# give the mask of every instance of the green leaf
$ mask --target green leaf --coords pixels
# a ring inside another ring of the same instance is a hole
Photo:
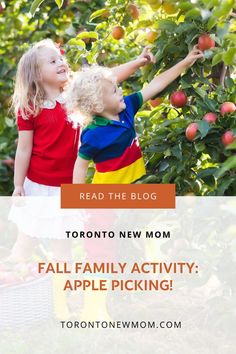
[[[213,16],[212,16],[208,22],[207,26],[208,30],[210,30],[216,25],[218,20],[217,17]]]
[[[215,66],[216,65],[223,60],[223,53],[217,53],[217,55],[216,53],[212,59],[212,66]]]
[[[209,8],[207,9],[214,7],[212,6],[216,6],[218,5],[220,0],[202,0],[202,2],[204,5],[204,7]]]
[[[150,175],[148,176],[143,179],[142,178],[142,183],[144,184],[153,183],[157,181],[157,176],[155,175]]]
[[[198,123],[198,129],[201,135],[201,138],[204,138],[207,134],[210,128],[208,122],[204,120],[196,122]]]
[[[171,151],[169,147],[168,149],[164,151],[164,156],[166,157],[171,156]]]
[[[230,90],[233,88],[235,84],[233,79],[229,77],[226,77],[225,82],[225,86]]]
[[[226,38],[228,37],[229,39],[230,35],[231,34],[226,35],[228,32],[230,25],[230,23],[224,23],[223,25],[221,24],[220,23],[217,27],[217,35],[221,40]],[[234,43],[236,40],[236,35],[234,34],[232,34],[232,36],[235,40]]]
[[[235,63],[236,59],[236,47],[232,47],[228,49],[223,55],[223,61],[224,61],[226,65],[233,65]]]
[[[196,143],[195,144],[195,148],[197,152],[201,152],[205,150],[206,147],[204,143],[200,142]]]
[[[210,176],[216,173],[218,169],[216,168],[207,168],[203,170],[201,170],[199,171],[197,176],[199,177],[197,178],[203,178],[207,176]]]
[[[196,8],[195,8],[193,9],[192,9],[188,11],[187,12],[185,15],[186,18],[195,18],[200,17],[201,13],[200,9]]]
[[[216,195],[221,196],[223,196],[224,195],[226,190],[228,189],[231,184],[235,182],[235,177],[231,178],[221,181],[220,179],[220,183],[218,189],[217,187],[217,191]]]
[[[224,38],[224,39],[228,39],[234,43],[236,43],[236,34],[232,33],[229,33],[225,35]]]
[[[165,183],[163,184],[168,183],[169,183],[171,178],[171,172],[169,172],[165,174],[162,179],[162,183]]]
[[[14,119],[9,118],[5,118],[5,122],[7,126],[11,128],[14,127],[15,123]]]
[[[207,94],[204,98],[205,103],[211,111],[215,111],[216,110],[217,102],[209,99],[207,96]]]
[[[76,37],[76,39],[83,39],[87,38],[98,39],[98,34],[95,32],[87,32],[86,31],[79,33]]]
[[[30,11],[33,17],[35,15],[36,11],[39,7],[45,0],[34,0],[31,6]]]
[[[226,147],[226,150],[232,150],[236,149],[236,141],[234,141],[234,142]]]
[[[94,19],[102,16],[108,14],[109,10],[106,8],[102,8],[104,9],[100,9],[92,13],[89,19],[91,21],[95,20]]]
[[[223,163],[221,167],[217,172],[217,173],[214,175],[218,178],[224,175],[225,173],[226,172],[232,169],[236,169],[236,156],[232,156],[230,157]]]
[[[59,9],[62,7],[64,0],[55,0],[56,3]]]
[[[206,94],[206,91],[200,88],[201,87],[197,87],[194,89],[197,94],[202,98],[204,99]]]
[[[167,168],[168,170],[169,164],[169,163],[165,161],[161,162],[159,169],[159,172],[164,172]]]
[[[222,44],[222,39],[220,38],[215,34],[211,34],[210,36],[220,47]]]
[[[162,30],[166,30],[170,32],[174,31],[176,27],[176,25],[174,21],[168,20],[160,20],[158,21],[157,22],[158,28]]]
[[[188,22],[184,22],[180,24],[176,29],[175,33],[178,33],[179,35],[183,35],[182,34],[187,32],[187,33],[191,32],[191,38],[192,36],[194,40],[195,35],[194,37],[191,30],[195,29],[196,31],[196,27],[195,25]],[[177,47],[176,49],[178,49]]]
[[[216,184],[216,180],[214,176],[213,175],[209,175],[201,178],[204,182],[204,183],[213,188],[215,188]]]
[[[166,127],[172,125],[172,124],[177,122],[180,120],[178,119],[171,119],[173,120],[168,120],[164,121],[161,125],[161,127]]]
[[[68,41],[68,45],[76,46],[81,47],[84,49],[86,48],[86,46],[83,40],[74,38],[73,38]]]
[[[182,153],[181,146],[180,144],[178,145],[174,146],[171,150],[173,157],[174,155],[177,159],[181,160],[182,158]]]
[[[184,11],[188,11],[194,7],[194,6],[195,5],[190,2],[185,2],[181,3],[180,1],[180,5],[179,3],[178,8]]]
[[[231,12],[234,5],[234,0],[222,0],[220,4],[220,6],[216,7],[214,11],[213,10],[213,15],[214,17],[219,19],[221,17],[226,18],[230,13]]]
[[[189,83],[185,82],[182,78],[180,81],[181,87],[182,89],[191,88],[192,87],[192,83]]]
[[[213,51],[211,50],[205,50],[204,53],[204,58],[207,59],[211,58],[213,55]]]

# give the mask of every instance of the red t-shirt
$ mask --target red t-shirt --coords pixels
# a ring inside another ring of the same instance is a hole
[[[62,105],[58,101],[54,109],[43,108],[38,116],[30,118],[26,120],[19,115],[17,120],[18,130],[33,130],[33,142],[32,155],[27,173],[27,177],[31,180],[37,183],[50,186],[59,186],[64,183],[72,183],[72,179],[74,164],[77,157],[79,136],[79,128],[77,129],[73,128],[72,123],[68,121],[66,113]]]

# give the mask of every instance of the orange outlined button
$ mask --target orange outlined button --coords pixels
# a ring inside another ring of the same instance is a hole
[[[97,209],[101,208],[110,209],[108,208],[117,209],[151,209],[170,209],[175,208],[175,184],[64,184],[61,188],[61,208],[86,209]]]

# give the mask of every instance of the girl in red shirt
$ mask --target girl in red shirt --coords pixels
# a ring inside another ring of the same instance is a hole
[[[68,81],[69,67],[64,57],[54,43],[50,40],[43,40],[32,47],[21,58],[18,66],[15,89],[13,99],[19,133],[19,137],[15,160],[14,189],[13,196],[36,195],[54,195],[59,193],[59,186],[63,183],[70,183],[74,162],[77,154],[79,134],[79,129],[74,129],[72,125],[68,120],[63,105],[64,101],[63,94],[63,88]]]

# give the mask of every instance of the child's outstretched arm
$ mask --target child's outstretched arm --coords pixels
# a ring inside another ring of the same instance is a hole
[[[157,76],[144,88],[143,88],[141,92],[143,97],[143,101],[145,102],[154,97],[160,92],[163,90],[172,82],[183,72],[194,64],[196,60],[203,57],[203,53],[196,47],[198,46],[194,46],[193,48],[185,58],[181,61],[169,69]]]
[[[155,58],[153,54],[151,53],[149,45],[143,49],[143,50],[140,56],[136,59],[124,64],[120,65],[116,67],[112,68],[113,75],[117,77],[117,82],[121,82],[129,78],[137,69],[150,63],[155,63]]]
[[[25,194],[23,186],[25,178],[29,164],[31,156],[33,143],[33,131],[19,131],[18,141],[15,159],[14,176],[14,189],[13,196],[24,196]]]
[[[89,161],[81,158],[81,157],[78,156],[75,163],[74,167],[73,176],[73,183],[76,184],[85,184],[88,167]]]

